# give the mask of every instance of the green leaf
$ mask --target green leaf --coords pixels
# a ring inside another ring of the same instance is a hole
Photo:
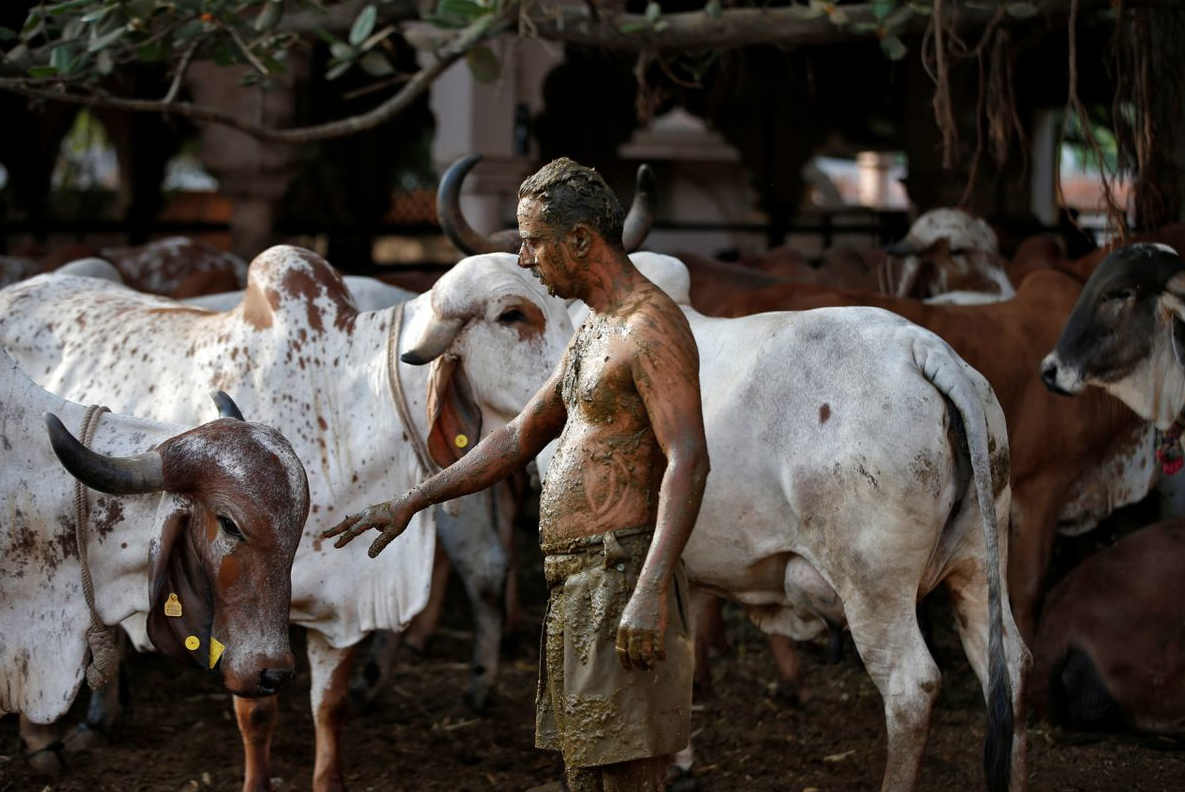
[[[121,25],[94,40],[87,48],[87,52],[95,52],[104,49],[122,37],[126,31],[125,27]]]
[[[356,19],[349,33],[349,43],[357,47],[368,38],[373,31],[377,18],[377,9],[374,3],[366,6]]]
[[[379,51],[375,50],[366,53],[358,62],[363,71],[369,75],[375,77],[381,77],[390,75],[395,71],[383,53]]]
[[[277,25],[281,18],[283,13],[283,7],[281,3],[271,2],[267,2],[261,11],[257,16],[254,23],[254,29],[258,32],[265,32],[271,30]]]
[[[648,24],[644,22],[630,22],[621,25],[619,29],[624,34],[629,34],[639,32],[648,28]]]
[[[873,0],[871,6],[874,16],[878,20],[884,20],[897,6],[897,0]]]
[[[1038,11],[1035,5],[1025,2],[1013,2],[1006,5],[1006,10],[1009,15],[1015,18],[1024,19],[1030,18],[1036,15]]]
[[[704,7],[704,13],[710,18],[717,20],[722,18],[722,13],[721,0],[709,0]]]
[[[147,63],[159,62],[167,59],[170,53],[170,46],[167,40],[162,40],[164,39],[150,42],[138,48],[137,51],[138,57],[143,61]]]
[[[82,15],[81,20],[85,23],[93,23],[99,21],[105,17],[114,9],[114,6],[104,6]]]
[[[441,0],[438,9],[438,13],[443,16],[449,16],[461,18],[467,23],[481,15],[487,13],[487,9],[472,0]]]
[[[664,31],[670,27],[670,23],[666,20],[661,19],[653,24],[653,31],[660,33]]]
[[[13,31],[4,27],[0,27],[0,41],[9,41],[17,39],[17,34]]]
[[[57,46],[51,51],[50,64],[57,72],[65,74],[69,72],[73,64],[73,57],[69,47],[65,46]]]
[[[344,60],[351,60],[358,54],[358,50],[354,47],[344,42],[336,41],[330,47],[330,52],[335,59]]]
[[[899,28],[905,24],[913,17],[915,10],[911,7],[907,5],[900,8],[884,20],[884,27],[891,31]]]
[[[658,20],[662,13],[660,4],[652,0],[647,5],[645,11],[645,19],[651,24],[655,23]]]
[[[46,8],[49,14],[56,16],[62,15],[68,11],[86,6],[91,4],[92,0],[67,0],[67,2],[63,2],[51,5]]]
[[[338,62],[337,64],[330,67],[326,74],[326,80],[328,81],[335,80],[347,71],[353,64],[353,60],[348,60],[346,61]]]
[[[57,69],[52,66],[39,66],[28,69],[29,75],[35,78],[42,78],[51,77],[57,74]]]
[[[880,40],[880,45],[883,53],[891,60],[898,61],[904,58],[908,51],[906,45],[896,35],[887,35]]]
[[[466,62],[475,79],[480,83],[491,83],[497,80],[500,74],[500,62],[494,52],[487,45],[477,45],[466,54]]]

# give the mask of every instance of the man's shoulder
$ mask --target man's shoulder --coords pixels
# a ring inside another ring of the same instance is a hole
[[[639,289],[625,321],[632,331],[645,333],[674,331],[682,333],[690,333],[690,325],[681,307],[658,287],[649,284]]]

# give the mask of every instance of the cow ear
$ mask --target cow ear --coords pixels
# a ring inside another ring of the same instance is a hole
[[[1166,286],[1166,290],[1161,297],[1161,307],[1170,327],[1170,333],[1173,352],[1178,364],[1185,369],[1185,302],[1181,295],[1185,280],[1182,276],[1175,276]]]
[[[150,608],[146,625],[149,638],[160,653],[181,660],[193,659],[205,668],[211,651],[210,641],[213,617],[213,597],[199,559],[193,553],[188,533],[193,514],[191,509],[184,501],[174,496],[162,502],[160,544],[151,564],[150,593]]]
[[[442,467],[447,467],[459,459],[479,440],[482,422],[481,413],[474,400],[472,390],[462,367],[457,365],[457,358],[447,354],[433,361],[430,371],[427,403],[429,424],[428,449],[434,461]]]

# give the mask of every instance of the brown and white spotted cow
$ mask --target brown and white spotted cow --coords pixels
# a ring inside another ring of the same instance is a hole
[[[43,727],[67,713],[87,674],[88,630],[93,624],[84,593],[82,556],[76,541],[75,482],[62,466],[91,488],[88,523],[82,528],[97,614],[104,625],[116,625],[135,614],[147,617],[148,635],[159,651],[218,673],[229,691],[243,697],[270,696],[291,682],[294,664],[287,637],[291,566],[309,509],[307,477],[292,447],[275,429],[229,416],[191,429],[112,414],[101,414],[88,450],[62,425],[80,426],[86,408],[41,390],[0,348],[0,713],[20,712],[30,752],[41,751],[55,736]],[[109,657],[95,665],[96,684],[116,658]]]
[[[1005,270],[1005,262],[999,253],[996,235],[986,221],[954,208],[937,208],[922,214],[912,225],[906,237],[887,248],[885,292],[901,297],[965,304],[1001,300],[1011,298],[1015,291]]]
[[[204,408],[193,389],[217,387],[235,395],[249,414],[264,415],[289,438],[308,471],[312,512],[293,567],[292,622],[307,627],[317,745],[313,785],[318,792],[343,788],[339,740],[352,648],[372,630],[400,630],[427,600],[434,547],[432,525],[419,519],[378,562],[368,559],[364,550],[335,552],[319,535],[349,512],[411,487],[425,476],[415,446],[422,442],[437,462],[447,461],[475,439],[516,415],[551,369],[573,331],[563,307],[505,253],[460,261],[428,292],[396,308],[360,313],[339,275],[325,260],[307,250],[279,245],[254,259],[242,303],[223,313],[137,293],[111,282],[57,275],[40,276],[0,291],[0,340],[45,387],[80,400],[92,400],[163,419],[183,420]],[[273,701],[236,702],[248,758],[246,789],[266,789],[268,740],[277,709]],[[474,669],[472,684],[488,686],[493,670]],[[399,402],[406,402],[409,426],[399,416]],[[425,366],[408,365],[403,358],[435,361]]]
[[[1182,572],[1185,568],[1185,520],[1162,522],[1136,531],[1077,565],[1051,592],[1042,615],[1035,648],[1030,690],[1035,714],[1048,716],[1073,728],[1104,731],[1135,731],[1181,735],[1185,730],[1185,592],[1182,588]]]

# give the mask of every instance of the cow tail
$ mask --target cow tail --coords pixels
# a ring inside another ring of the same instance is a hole
[[[978,391],[959,359],[949,348],[936,348],[929,344],[918,344],[915,356],[925,376],[955,406],[963,422],[985,539],[986,557],[985,569],[989,598],[988,719],[985,742],[985,778],[990,792],[1006,792],[1009,788],[1014,729],[1013,699],[1003,639],[1002,565],[998,537],[989,449],[987,420]]]

